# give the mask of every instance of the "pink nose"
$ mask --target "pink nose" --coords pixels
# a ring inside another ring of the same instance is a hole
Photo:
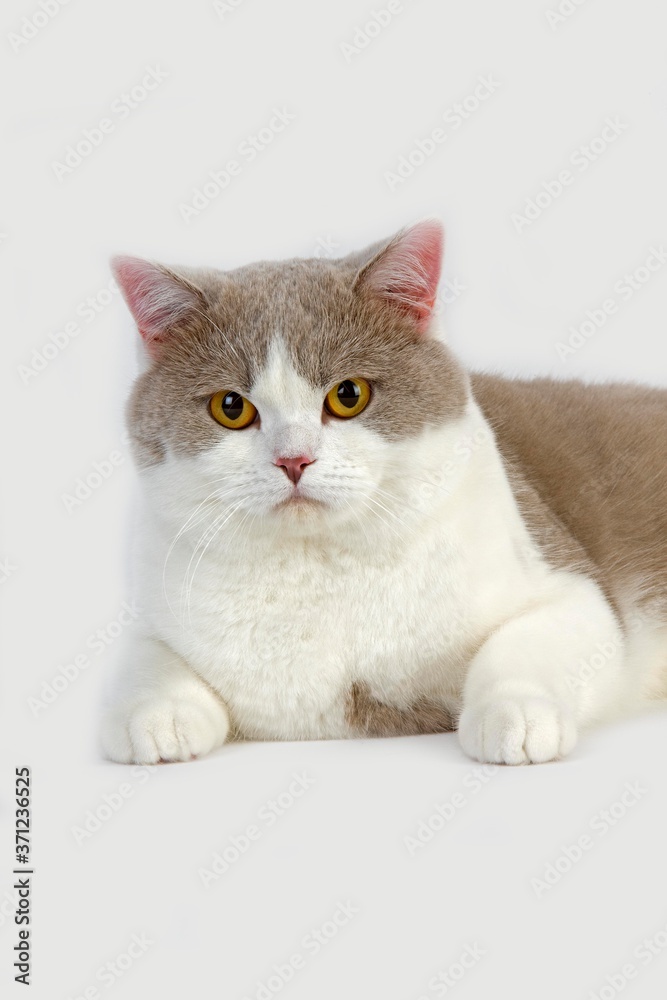
[[[278,467],[283,469],[288,478],[296,485],[299,481],[306,467],[316,460],[303,455],[294,457],[281,457],[276,460],[274,464]]]

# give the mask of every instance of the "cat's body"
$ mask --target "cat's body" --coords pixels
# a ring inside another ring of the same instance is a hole
[[[183,278],[135,261],[122,261],[116,271],[154,360],[135,388],[129,418],[144,490],[136,547],[142,631],[127,645],[125,669],[106,715],[102,738],[107,754],[117,760],[187,759],[235,736],[259,739],[319,739],[458,730],[465,750],[478,759],[511,763],[548,760],[569,752],[580,729],[667,694],[667,391],[468,377],[432,334],[432,301],[439,272],[440,240],[438,228],[426,223],[365,255],[338,262],[300,261]],[[321,406],[329,386],[366,378],[373,391],[366,410],[343,420]],[[207,407],[216,390],[233,390],[251,401],[258,415],[244,430],[216,424]]]

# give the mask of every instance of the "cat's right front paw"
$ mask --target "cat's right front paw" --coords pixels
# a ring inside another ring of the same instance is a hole
[[[110,759],[120,763],[153,764],[160,762],[187,761],[208,753],[223,744],[229,733],[229,718],[225,706],[212,698],[206,702],[163,697],[139,700],[131,704],[119,705],[109,710],[103,720],[101,737],[103,753]]]
[[[459,739],[463,748],[472,758],[485,763],[515,765],[546,762],[564,757],[574,748],[577,737],[573,716],[566,707],[546,698],[533,697],[500,700],[464,708],[458,726]]]

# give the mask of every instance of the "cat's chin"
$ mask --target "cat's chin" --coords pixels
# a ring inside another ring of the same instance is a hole
[[[279,502],[274,508],[276,513],[299,518],[303,517],[320,516],[325,512],[330,509],[328,505],[321,500],[301,495],[295,495]]]
[[[335,521],[338,512],[336,508],[322,500],[304,496],[297,495],[281,501],[272,508],[272,517],[280,520],[283,525],[291,530],[303,531],[321,530],[322,526],[333,518]]]

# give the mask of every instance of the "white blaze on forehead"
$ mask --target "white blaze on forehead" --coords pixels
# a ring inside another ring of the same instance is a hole
[[[276,456],[294,456],[306,454],[316,458],[322,430],[323,391],[313,387],[296,370],[282,339],[277,335],[271,346],[265,367],[255,382],[249,395],[259,414],[263,431]]]

